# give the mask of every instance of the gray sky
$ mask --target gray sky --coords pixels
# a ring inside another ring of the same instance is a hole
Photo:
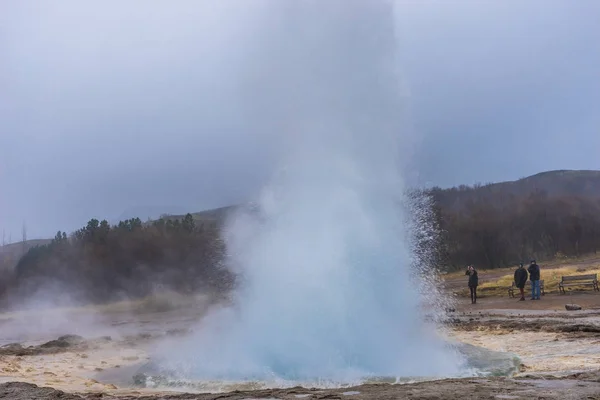
[[[92,217],[114,220],[134,214],[194,211],[243,201],[254,195],[268,178],[277,157],[278,139],[267,129],[269,122],[251,123],[254,106],[261,101],[261,84],[251,80],[258,68],[253,43],[266,38],[252,29],[261,18],[273,19],[267,1],[104,1],[100,2],[7,0],[0,3],[0,227],[18,238],[23,220],[27,222],[29,237],[51,236],[57,229],[72,231]],[[445,186],[468,183],[509,180],[551,169],[600,169],[600,24],[600,1],[510,0],[506,1],[428,1],[400,2],[397,11],[400,63],[409,92],[410,121],[421,140],[415,164],[423,182]]]

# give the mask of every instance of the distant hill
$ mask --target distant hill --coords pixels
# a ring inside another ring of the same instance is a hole
[[[119,215],[118,220],[125,220],[133,218],[139,218],[143,221],[150,219],[157,219],[160,215],[165,214],[186,214],[186,209],[180,206],[166,205],[161,206],[159,205],[141,205],[139,206],[131,207],[127,209]]]
[[[450,269],[459,268],[468,263],[475,263],[480,266],[495,267],[510,265],[517,261],[531,258],[548,259],[561,255],[574,256],[600,250],[600,171],[582,170],[560,170],[545,172],[513,181],[470,186],[465,185],[448,189],[435,188],[431,190],[436,207],[435,218],[443,233],[436,247],[438,263]],[[230,206],[192,214],[196,220],[221,225],[229,214],[240,206]],[[182,219],[183,214],[167,218]]]
[[[34,247],[44,245],[50,243],[52,239],[36,239],[23,242],[18,242],[5,245],[0,247],[0,272],[8,270],[12,270],[17,263],[21,256],[30,249]]]
[[[192,213],[193,218],[196,222],[205,223],[214,223],[220,225],[224,222],[229,214],[237,209],[240,206],[226,206],[223,207]],[[178,215],[163,214],[159,217],[166,220],[184,219],[185,215],[184,214]]]
[[[518,193],[526,192],[528,190],[537,189],[545,191],[549,196],[566,195],[571,195],[591,197],[600,197],[600,171],[590,170],[558,170],[540,173],[535,175],[512,182],[499,183],[492,186],[496,186],[501,190]]]
[[[592,170],[557,170],[544,172],[517,180],[496,183],[480,184],[472,186],[463,185],[456,187],[443,189],[439,188],[433,189],[438,205],[444,208],[462,208],[477,200],[497,202],[501,202],[507,198],[514,198],[527,197],[534,193],[548,197],[573,196],[600,200],[600,171]],[[195,221],[222,223],[230,213],[241,207],[237,205],[232,205],[219,208],[192,213]],[[182,219],[184,214],[179,215],[162,215],[161,218],[168,219]]]
[[[507,199],[528,197],[534,194],[546,197],[574,196],[591,200],[600,200],[600,171],[592,170],[555,170],[541,173],[514,181],[468,186],[464,185],[447,189],[436,188],[432,190],[439,205],[446,208],[459,209],[468,206],[470,202],[483,201],[497,203],[503,203]]]
[[[73,295],[88,301],[104,301],[121,298],[123,292],[134,297],[145,297],[154,290],[156,281],[166,288],[190,294],[204,289],[225,294],[235,283],[235,276],[225,267],[227,250],[219,229],[230,214],[242,208],[252,213],[256,207],[249,203],[193,213],[197,230],[183,214],[161,216],[166,220],[185,219],[180,223],[144,223],[137,219],[127,221],[117,228],[93,220],[67,240],[59,236],[50,246],[32,247],[46,244],[50,240],[34,240],[0,247],[0,303],[11,296],[25,298],[47,282],[49,278],[68,287],[78,288]],[[562,259],[596,253],[600,250],[600,171],[551,171],[510,182],[431,190],[435,204],[430,213],[415,214],[425,229],[416,230],[413,243],[418,257],[425,256],[422,261],[447,271],[460,269],[472,264],[479,268],[491,268],[511,266],[533,259],[541,260]],[[432,226],[440,227],[435,231],[426,229]]]
[[[470,186],[463,185],[456,187],[443,189],[438,187],[430,190],[438,206],[447,217],[451,214],[470,209],[472,205],[478,203],[500,208],[509,207],[516,199],[527,198],[533,195],[544,198],[576,197],[587,202],[585,207],[589,208],[589,204],[600,205],[600,171],[592,170],[555,170],[536,174],[519,180]],[[222,225],[229,214],[238,209],[241,205],[233,205],[191,213],[197,222],[218,225]],[[0,247],[0,271],[8,267],[13,268],[23,252],[23,246],[20,242]],[[154,207],[147,207],[134,210],[130,210],[122,216],[131,218],[137,216],[131,213],[137,211],[143,211],[144,215],[138,216],[143,220],[149,215],[160,215],[160,210]],[[25,251],[32,247],[49,243],[50,239],[45,240],[31,240],[26,242]],[[182,209],[180,214],[164,214],[159,217],[168,220],[183,219],[185,215]],[[446,220],[449,224],[454,225],[457,220]]]

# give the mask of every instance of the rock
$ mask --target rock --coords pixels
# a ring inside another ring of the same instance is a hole
[[[148,377],[147,375],[142,373],[138,373],[133,376],[133,381],[135,386],[144,387],[146,387]]]
[[[45,400],[84,400],[80,395],[70,394],[50,388],[43,388],[32,384],[19,382],[12,382],[8,383],[0,384],[0,398],[19,400],[30,400],[34,399]]]
[[[19,343],[11,343],[1,347],[2,350],[7,352],[12,351],[17,352],[23,349],[23,346]]]
[[[0,350],[0,355],[15,356],[20,356],[18,357],[29,355],[35,353],[30,349],[32,348],[25,348],[19,343],[12,343],[1,347]]]
[[[52,354],[54,354],[67,351],[76,347],[86,347],[86,342],[81,336],[73,335],[64,335],[55,340],[47,342],[38,346],[23,347],[20,343],[13,343],[0,347],[0,355],[25,356]]]
[[[179,329],[171,329],[166,331],[165,334],[167,336],[183,336],[191,333],[191,330],[186,328],[181,328]]]
[[[566,304],[565,306],[566,310],[571,311],[581,310],[582,308],[582,307],[576,304]]]
[[[64,335],[55,340],[49,341],[39,346],[42,348],[67,348],[79,344],[80,344],[85,340],[81,336],[75,335]]]
[[[61,341],[65,341],[71,343],[80,343],[84,341],[84,338],[78,335],[68,334],[70,335],[64,335],[59,337],[57,340]]]

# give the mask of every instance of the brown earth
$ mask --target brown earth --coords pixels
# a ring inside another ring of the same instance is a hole
[[[49,388],[42,388],[28,383],[8,383],[0,385],[0,398],[8,398],[16,400],[67,400],[96,399],[143,400],[209,400],[226,399],[230,400],[275,399],[295,400],[299,398],[340,400],[345,399],[382,399],[438,399],[442,400],[467,399],[600,399],[600,373],[596,372],[583,375],[576,375],[561,379],[530,379],[524,378],[512,379],[504,378],[482,379],[455,379],[400,385],[383,384],[358,386],[351,388],[332,390],[306,389],[301,387],[286,389],[273,389],[247,392],[241,391],[222,394],[167,394],[144,396],[114,396],[102,394],[71,394]]]
[[[58,335],[33,342],[25,340],[0,347],[0,398],[18,399],[129,399],[157,400],[162,399],[300,399],[462,399],[600,399],[600,294],[588,290],[565,295],[548,294],[539,301],[519,301],[508,296],[482,297],[475,306],[464,298],[457,298],[456,308],[445,315],[449,336],[456,340],[498,351],[508,351],[519,355],[522,362],[521,371],[511,378],[465,378],[405,384],[373,384],[341,389],[315,389],[297,388],[242,391],[214,394],[187,394],[127,386],[120,387],[109,382],[99,382],[94,375],[103,370],[134,367],[148,358],[154,344],[162,338],[186,334],[202,316],[196,311],[151,312],[137,315],[123,314],[98,315],[83,322],[100,321],[103,327],[110,326],[112,338],[101,336],[100,329],[95,327],[81,335]],[[12,315],[1,325],[0,338],[19,321],[19,315]],[[565,311],[567,302],[582,305],[582,311]],[[450,284],[464,284],[464,277],[457,277]],[[75,321],[75,314],[64,315],[64,321]],[[34,321],[38,316],[29,316],[27,321]],[[89,336],[96,331],[100,337]],[[10,337],[19,337],[14,331]],[[19,327],[30,326],[24,323]]]

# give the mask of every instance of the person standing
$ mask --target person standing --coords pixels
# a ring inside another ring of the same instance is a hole
[[[476,301],[477,297],[476,291],[478,284],[478,274],[474,267],[471,264],[470,267],[469,265],[465,274],[469,276],[468,282],[469,290],[470,288],[471,303],[476,305]]]
[[[516,270],[514,274],[514,281],[517,288],[519,289],[521,296],[519,301],[525,301],[525,299],[524,288],[528,278],[528,273],[524,266],[521,262],[519,266]]]
[[[534,258],[528,268],[529,276],[531,282],[532,290],[532,296],[531,300],[540,300],[540,268],[535,259]]]

